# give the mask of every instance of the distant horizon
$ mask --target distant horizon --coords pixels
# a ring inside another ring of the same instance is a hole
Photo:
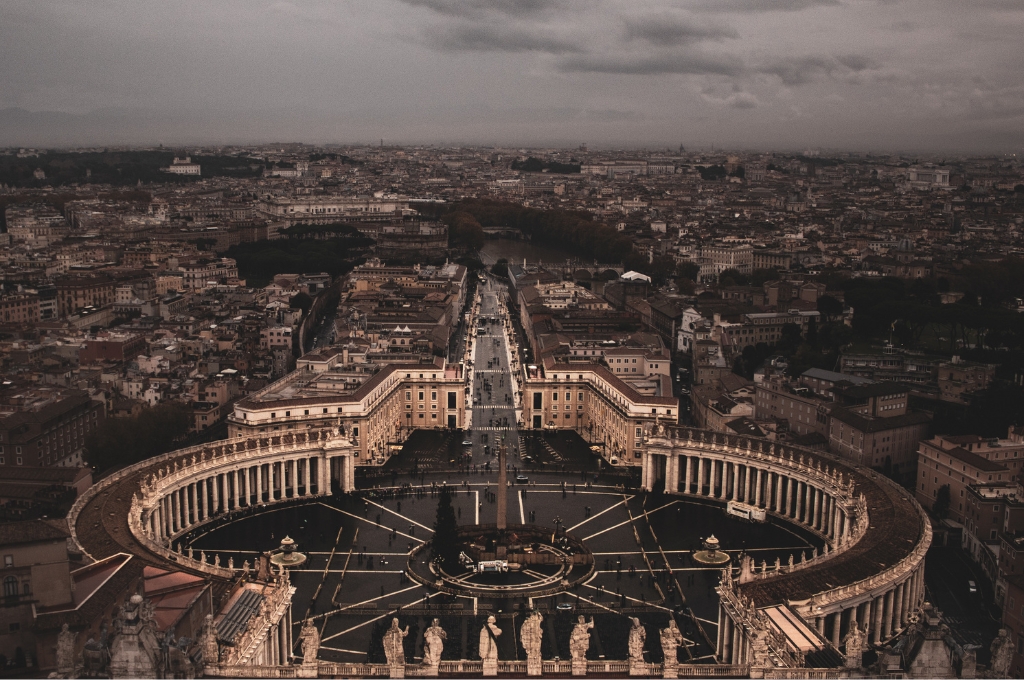
[[[831,144],[810,144],[772,147],[743,145],[716,142],[655,141],[627,143],[623,142],[585,140],[575,141],[535,140],[517,142],[492,140],[408,140],[390,139],[384,136],[383,148],[422,147],[453,148],[492,148],[512,150],[550,150],[582,152],[579,146],[586,145],[587,153],[623,151],[628,152],[677,153],[681,143],[685,153],[790,154],[794,155],[819,154],[852,154],[876,156],[954,156],[966,158],[987,157],[1024,157],[1024,145],[1018,150],[1011,148],[974,149],[951,147],[946,148],[848,147]],[[260,139],[245,139],[213,138],[207,133],[201,133],[202,138],[184,139],[168,139],[157,135],[149,139],[99,139],[47,143],[37,140],[16,141],[9,132],[13,126],[4,125],[6,115],[13,111],[33,115],[83,119],[95,113],[73,114],[51,111],[28,111],[15,106],[0,110],[0,149],[32,149],[52,151],[70,151],[110,147],[142,149],[164,147],[168,150],[225,146],[237,147],[270,146],[277,144],[298,144],[315,147],[379,147],[382,137],[345,141],[277,138],[270,136]]]

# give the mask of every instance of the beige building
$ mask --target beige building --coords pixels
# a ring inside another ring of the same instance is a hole
[[[358,367],[341,365],[342,354],[335,354],[321,362],[304,356],[300,369],[264,389],[235,403],[233,412],[228,416],[229,438],[235,438],[312,429],[340,429],[356,443],[355,460],[357,465],[382,465],[414,429],[461,428],[466,427],[466,401],[463,368],[460,364],[447,364],[440,357],[429,363],[392,363],[374,372],[377,367],[366,363]]]
[[[0,612],[0,652],[10,660],[17,658],[19,648],[25,657],[34,656],[36,643],[33,627],[36,608],[51,607],[70,603],[73,598],[67,542],[69,533],[58,525],[63,521],[30,520],[22,522],[9,522],[0,524],[0,552],[3,558],[2,582],[4,599]]]
[[[674,424],[678,418],[678,400],[671,395],[670,381],[666,378],[662,383],[666,388],[654,390],[655,394],[644,394],[601,364],[559,363],[549,358],[541,365],[527,367],[527,377],[523,387],[523,427],[538,430],[573,429],[593,445],[599,446],[605,459],[613,465],[641,465],[641,450],[645,428],[649,429],[655,421]]]
[[[948,485],[950,489],[950,506],[947,517],[959,523],[967,523],[969,487],[976,485],[1010,484],[1017,479],[1024,461],[1024,440],[1011,429],[1007,439],[985,439],[975,435],[938,435],[929,440],[921,441],[918,448],[917,477],[915,488],[916,497],[921,504],[929,508],[933,505],[942,486]]]

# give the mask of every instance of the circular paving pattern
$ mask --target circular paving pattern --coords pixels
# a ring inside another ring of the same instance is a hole
[[[508,490],[509,530],[528,525],[549,540],[559,527],[591,562],[571,571],[568,585],[562,583],[561,565],[541,565],[500,578],[482,573],[462,581],[460,589],[436,587],[437,575],[429,570],[429,547],[438,499],[431,490],[443,484],[459,487],[452,500],[462,532],[470,539],[484,536],[496,520],[495,473],[433,473],[401,476],[393,487],[390,483],[350,495],[319,498],[223,519],[183,538],[182,545],[240,562],[277,547],[286,534],[294,539],[309,561],[292,572],[295,640],[304,617],[322,626],[321,658],[328,661],[383,661],[379,638],[393,616],[410,627],[407,655],[411,661],[422,655],[422,634],[437,617],[449,635],[444,659],[472,658],[476,647],[471,643],[487,615],[496,615],[499,627],[512,626],[517,631],[530,606],[545,613],[545,658],[568,658],[569,650],[560,648],[579,613],[595,617],[594,654],[625,659],[630,616],[639,618],[654,637],[674,617],[689,643],[681,653],[680,661],[710,662],[717,631],[719,567],[704,566],[692,558],[712,533],[735,564],[744,551],[760,564],[822,548],[818,538],[789,523],[775,520],[756,525],[727,515],[721,505],[684,497],[638,493],[577,473],[532,473],[529,486],[515,485]],[[500,659],[524,658],[512,635],[500,637]],[[421,568],[409,570],[410,557]]]

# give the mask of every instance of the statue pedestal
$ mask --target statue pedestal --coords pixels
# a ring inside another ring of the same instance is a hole
[[[641,661],[631,661],[629,668],[629,676],[643,676],[648,674],[647,664]]]
[[[391,664],[389,668],[390,673],[389,678],[405,678],[405,664],[404,663],[400,664]]]
[[[419,674],[425,677],[438,677],[439,671],[439,665],[423,665]]]
[[[585,676],[587,673],[587,663],[585,659],[581,660],[577,660],[573,659],[571,663],[571,676]]]
[[[671,678],[673,679],[678,677],[678,662],[665,662],[663,665],[663,669],[662,678]]]
[[[498,664],[497,659],[483,659],[482,672],[483,677],[496,677],[498,673]]]
[[[527,658],[527,676],[538,676],[542,675],[542,661],[540,657]]]

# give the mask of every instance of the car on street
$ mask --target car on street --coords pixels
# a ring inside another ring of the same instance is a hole
[[[518,483],[527,483],[529,480],[528,476],[527,476],[523,474],[518,474],[514,480]]]
[[[465,446],[472,446],[472,441],[468,439],[466,439],[462,441],[462,445]]]
[[[968,590],[969,594],[974,595],[978,593],[976,582],[972,580],[968,580]]]
[[[556,605],[556,610],[563,611],[570,611],[574,608],[572,603],[562,602]]]

